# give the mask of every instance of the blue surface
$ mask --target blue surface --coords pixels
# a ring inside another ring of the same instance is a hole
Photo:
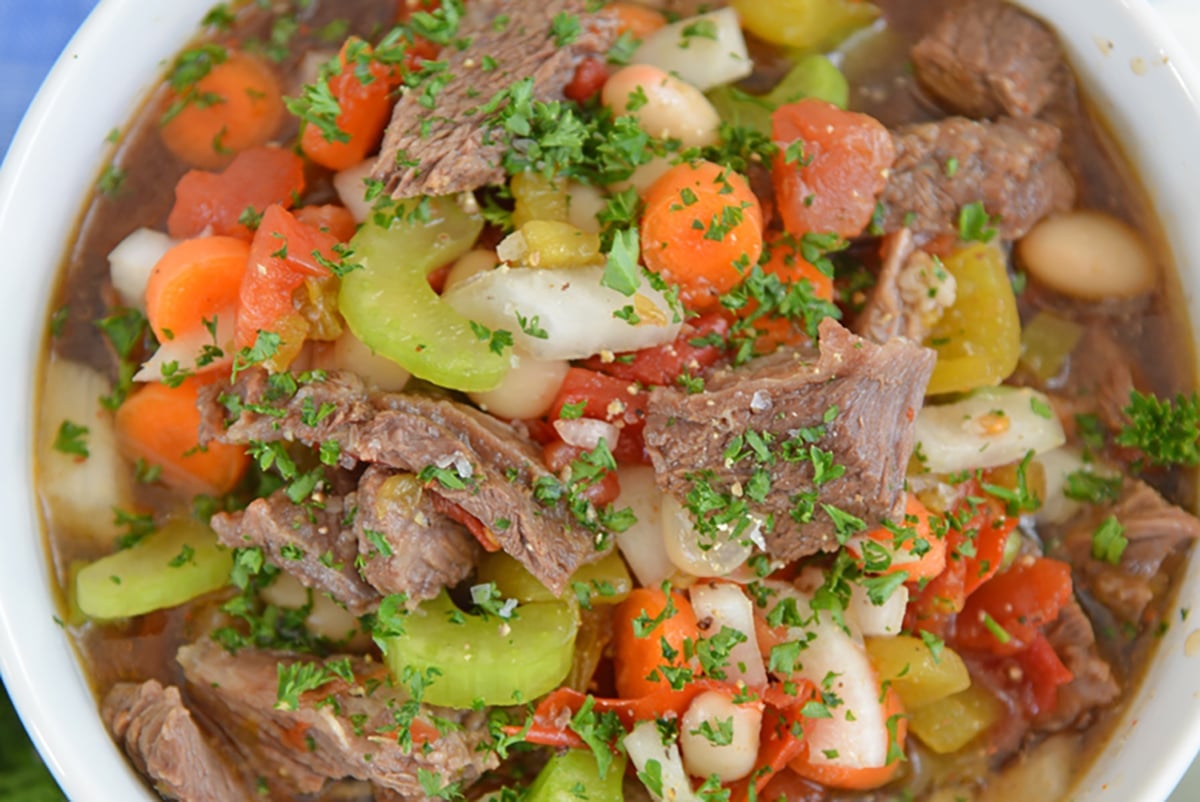
[[[0,153],[5,153],[25,111],[49,70],[75,31],[96,4],[96,0],[0,0]]]

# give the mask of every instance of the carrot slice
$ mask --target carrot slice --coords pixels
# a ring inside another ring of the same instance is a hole
[[[177,387],[156,383],[146,384],[131,394],[115,413],[115,422],[121,448],[126,455],[161,467],[161,480],[169,486],[190,493],[224,494],[236,486],[250,463],[243,447],[213,442],[202,448],[198,441],[200,414],[197,405],[199,389],[216,376],[191,376]]]
[[[218,312],[236,304],[250,252],[250,244],[240,239],[224,236],[211,236],[186,240],[167,251],[152,270],[146,288],[146,306],[147,318],[156,337],[162,342],[200,330]]]
[[[685,306],[694,311],[708,311],[718,306],[721,295],[734,287],[750,267],[758,261],[763,246],[763,220],[759,203],[744,176],[711,162],[699,162],[674,166],[652,184],[645,196],[646,208],[642,218],[642,256],[647,267],[681,288],[680,298]]]
[[[897,545],[897,533],[890,529],[882,527],[867,532],[862,536],[880,544],[889,550],[904,555],[902,559],[894,559],[880,573],[889,574],[904,571],[909,582],[932,579],[942,573],[946,566],[947,544],[944,537],[938,537],[932,534],[930,522],[930,512],[915,494],[909,493],[906,500],[905,519],[900,525],[904,531]],[[857,559],[860,555],[858,545],[853,541],[846,546]]]
[[[378,146],[390,116],[392,90],[398,82],[398,71],[372,59],[372,47],[360,39],[351,38],[344,44],[339,56],[339,70],[327,80],[328,89],[340,109],[332,129],[308,123],[304,128],[300,142],[302,150],[313,161],[332,170],[342,170],[359,163]]]
[[[644,39],[666,25],[666,19],[659,11],[632,3],[622,2],[613,2],[600,11],[600,17],[615,19],[618,35],[629,33],[635,39]]]
[[[246,224],[259,216],[273,203],[290,207],[304,190],[305,182],[303,160],[293,152],[275,147],[251,147],[239,153],[222,173],[199,170],[191,170],[181,178],[175,189],[175,202],[168,218],[168,233],[178,239],[200,236],[204,231],[218,235],[234,236],[249,241],[253,236],[252,226]]]
[[[801,776],[827,787],[850,790],[870,790],[886,784],[894,778],[902,762],[900,758],[892,759],[883,766],[867,768],[858,768],[811,761],[809,754],[808,745],[805,741],[800,755],[791,761],[789,768]],[[884,718],[894,730],[895,746],[902,754],[907,733],[907,719],[898,693],[889,686],[883,695]]]
[[[662,668],[682,668],[687,663],[684,657],[685,641],[699,642],[699,631],[696,617],[689,601],[679,593],[672,592],[669,597],[662,590],[654,588],[640,588],[632,591],[625,601],[616,607],[613,614],[614,636],[613,640],[615,677],[618,696],[628,699],[644,697],[671,685]]]

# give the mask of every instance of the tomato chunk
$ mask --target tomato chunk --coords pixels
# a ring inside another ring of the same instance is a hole
[[[275,147],[253,147],[238,153],[228,167],[219,173],[193,169],[182,177],[175,188],[175,201],[168,218],[168,232],[173,238],[184,239],[199,236],[211,227],[211,234],[236,237],[249,241],[253,236],[252,222],[274,203],[289,209],[305,188],[303,160],[290,151]]]

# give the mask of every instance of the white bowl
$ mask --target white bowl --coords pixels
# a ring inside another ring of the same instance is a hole
[[[0,394],[0,419],[7,422],[0,448],[0,508],[8,510],[3,556],[0,560],[0,672],[36,744],[68,796],[78,802],[153,798],[106,734],[87,682],[65,633],[58,626],[32,482],[34,404],[48,303],[64,248],[106,152],[105,134],[124,124],[165,63],[184,44],[213,0],[103,0],[65,51],[23,122],[0,174],[0,241],[5,244],[11,306],[0,318],[0,338],[11,350],[14,393]],[[1190,319],[1200,320],[1200,204],[1193,190],[1200,171],[1200,79],[1144,0],[1020,0],[1022,4],[1057,27],[1077,71],[1124,146],[1150,193],[1178,265]],[[1193,626],[1173,615],[1155,662],[1110,743],[1074,796],[1075,802],[1160,802],[1165,800],[1200,745],[1200,661],[1184,653]],[[1200,559],[1191,560],[1177,606],[1200,610]]]

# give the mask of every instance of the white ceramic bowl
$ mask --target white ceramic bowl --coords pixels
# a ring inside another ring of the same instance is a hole
[[[0,318],[0,339],[11,351],[13,392],[0,394],[0,420],[5,422],[0,448],[0,506],[8,518],[0,567],[0,672],[32,736],[66,793],[77,802],[150,799],[148,792],[107,735],[72,647],[58,625],[31,480],[35,391],[48,303],[57,269],[85,197],[106,154],[105,134],[124,124],[165,63],[184,44],[213,0],[103,0],[62,56],[27,115],[0,174],[0,242],[5,243],[10,307]],[[1191,319],[1200,322],[1200,200],[1193,190],[1200,171],[1200,77],[1186,62],[1164,25],[1142,0],[1019,0],[1058,28],[1075,68],[1122,142],[1150,193],[1177,262]],[[1075,802],[1160,802],[1166,798],[1200,745],[1200,657],[1187,657],[1184,646],[1194,628],[1174,615],[1155,662],[1112,740],[1074,797]],[[1200,559],[1191,560],[1178,605],[1200,611]]]

